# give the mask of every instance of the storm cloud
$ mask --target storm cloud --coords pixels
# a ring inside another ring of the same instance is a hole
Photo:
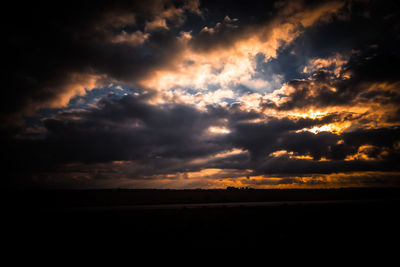
[[[360,1],[309,1],[225,3],[190,0],[184,1],[155,0],[103,2],[87,5],[74,1],[64,5],[35,4],[7,6],[7,12],[13,15],[13,23],[5,23],[5,51],[6,79],[0,104],[1,114],[0,141],[7,159],[3,161],[4,185],[12,187],[86,187],[219,188],[229,186],[284,187],[298,187],[399,185],[400,171],[398,163],[400,152],[400,99],[399,8],[396,2]]]

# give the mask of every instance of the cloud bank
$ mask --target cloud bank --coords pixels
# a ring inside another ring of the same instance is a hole
[[[234,3],[223,5],[193,0],[183,1],[156,0],[151,2],[132,1],[100,2],[94,6],[73,2],[62,8],[50,5],[10,6],[8,11],[16,16],[13,24],[6,27],[6,80],[1,105],[0,139],[7,159],[3,163],[6,187],[94,188],[109,187],[150,188],[224,188],[228,186],[246,186],[262,188],[382,186],[399,186],[400,172],[398,164],[400,148],[399,9],[395,2],[359,1],[295,1],[268,3],[253,1],[245,9]]]

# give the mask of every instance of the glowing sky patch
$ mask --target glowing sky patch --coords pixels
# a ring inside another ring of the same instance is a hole
[[[208,128],[208,131],[214,134],[226,134],[230,133],[230,130],[228,128],[222,127],[212,126]]]

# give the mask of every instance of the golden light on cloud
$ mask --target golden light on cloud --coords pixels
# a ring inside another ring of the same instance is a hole
[[[136,180],[121,178],[117,181],[122,187],[129,188],[135,188],[139,185],[143,188],[193,188],[216,189],[224,189],[228,187],[246,187],[260,189],[292,189],[305,188],[309,189],[328,188],[359,187],[363,187],[371,185],[371,181],[376,183],[375,186],[385,186],[398,184],[398,177],[400,177],[400,172],[363,171],[359,172],[341,172],[329,174],[316,174],[299,176],[297,175],[291,176],[257,175],[251,176],[251,170],[217,169],[205,169],[195,172],[179,173],[171,175],[160,175],[151,179],[141,180]]]
[[[61,93],[57,95],[57,97],[50,102],[49,105],[50,107],[55,108],[65,107],[73,97],[85,95],[87,90],[89,91],[99,85],[100,81],[105,77],[101,76],[103,75],[91,74],[71,73],[66,75],[66,79],[68,82],[60,88]]]
[[[379,153],[376,157],[371,157],[369,154],[369,152],[373,152],[373,151],[378,148],[372,145],[363,145],[359,147],[357,153],[356,153],[352,155],[348,155],[344,160],[347,161],[360,160],[369,161],[378,159],[382,159],[382,157],[384,157],[388,155],[388,151],[384,150]]]
[[[244,85],[251,89],[265,93],[271,89],[271,84],[280,83],[279,76],[275,77],[270,81],[254,77],[256,67],[255,58],[257,54],[263,54],[267,63],[272,58],[277,57],[277,50],[289,44],[299,36],[303,30],[300,26],[309,27],[323,18],[328,18],[344,5],[340,2],[323,4],[314,9],[301,10],[301,7],[296,4],[290,4],[281,11],[282,15],[265,25],[249,26],[239,33],[228,45],[216,46],[211,50],[203,51],[192,47],[189,42],[193,37],[190,32],[182,33],[178,40],[181,46],[181,50],[167,67],[156,69],[148,76],[139,81],[141,86],[164,92],[176,88],[192,88],[201,92],[208,89],[208,86],[216,86],[222,89],[229,89],[233,86]],[[217,24],[213,27],[204,27],[200,34],[206,34],[211,38],[225,27],[234,29],[237,20],[225,19],[225,21]]]
[[[278,150],[280,151],[276,151],[269,154],[268,156],[273,157],[280,157],[290,155],[290,153],[294,154],[292,153],[294,152],[289,152],[286,150]]]
[[[313,160],[313,157],[310,155],[299,155],[299,154],[292,151],[283,150],[279,150],[274,152],[273,152],[268,155],[270,157],[277,158],[286,157],[290,159],[309,160]],[[322,159],[320,160],[326,161],[325,157],[324,159]]]
[[[215,157],[220,158],[224,158],[229,156],[243,154],[241,153],[246,153],[246,151],[242,149],[236,148],[234,148],[234,149],[222,152],[215,154]]]
[[[249,83],[255,70],[252,61],[253,57],[247,54],[237,53],[239,54],[231,53],[221,52],[216,55],[203,54],[192,51],[187,45],[183,39],[182,44],[185,48],[173,67],[166,70],[156,70],[151,76],[146,79],[141,81],[141,85],[145,87],[154,88],[158,90],[168,90],[175,87],[191,87],[200,90],[206,90],[208,85],[218,84],[223,89],[228,88],[230,84]],[[191,61],[191,65],[186,63]]]
[[[113,37],[114,38],[110,40],[112,41],[110,42],[118,44],[119,43],[124,43],[129,44],[133,46],[137,46],[142,44],[149,38],[150,34],[148,33],[144,33],[140,31],[136,31],[132,33],[127,33],[126,31],[122,31],[122,33],[118,35]]]
[[[309,109],[309,110],[298,112],[286,112],[288,113],[284,114],[292,117],[305,118],[316,119],[321,118],[327,115],[328,113],[328,111],[324,111],[320,110]]]
[[[199,165],[203,164],[208,163],[216,159],[226,158],[228,157],[242,154],[247,153],[247,151],[242,149],[234,148],[235,149],[227,150],[205,157],[202,157],[191,160],[190,163],[192,165]]]
[[[187,172],[188,178],[199,178],[201,177],[208,178],[215,177],[213,176],[221,172],[221,169],[215,169],[209,168],[211,169],[204,169],[200,171],[194,172]]]
[[[214,134],[229,134],[231,132],[228,128],[224,127],[214,126],[212,126],[208,128],[208,131]]]
[[[337,53],[333,56],[328,58],[316,58],[309,60],[309,64],[304,67],[303,72],[308,73],[309,73],[326,68],[333,68],[333,71],[334,75],[338,78],[342,75],[343,67],[348,61],[349,60],[349,56],[344,55]],[[350,78],[350,74],[348,72],[345,76],[346,79]]]
[[[321,132],[328,132],[336,134],[340,134],[345,131],[345,130],[351,126],[352,126],[351,122],[347,121],[339,123],[334,123],[326,124],[321,126],[317,126],[310,128],[305,128],[301,130],[295,131],[298,132],[307,131],[313,133],[313,134],[317,134]]]
[[[227,169],[207,168],[200,171],[192,172],[187,172],[186,175],[188,179],[192,179],[195,181],[202,181],[206,182],[208,188],[225,188],[228,186],[234,186],[240,184],[241,179],[247,179],[252,172],[252,170],[245,170]]]

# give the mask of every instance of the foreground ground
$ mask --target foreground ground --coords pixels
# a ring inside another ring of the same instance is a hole
[[[32,249],[49,250],[67,246],[74,249],[115,248],[120,246],[125,249],[144,248],[148,249],[209,248],[225,249],[230,248],[277,248],[281,249],[306,248],[311,250],[328,246],[344,252],[358,248],[369,250],[380,248],[396,248],[400,237],[398,212],[399,208],[399,189],[347,189],[345,190],[241,190],[117,190],[73,191],[45,191],[13,192],[5,194],[8,204],[3,214],[5,235],[3,239],[11,250]],[[268,203],[275,202],[275,205],[246,205],[246,203]],[[223,204],[219,205],[206,203],[233,203],[238,205]],[[168,208],[172,204],[175,208]],[[152,208],[138,208],[143,206]]]

